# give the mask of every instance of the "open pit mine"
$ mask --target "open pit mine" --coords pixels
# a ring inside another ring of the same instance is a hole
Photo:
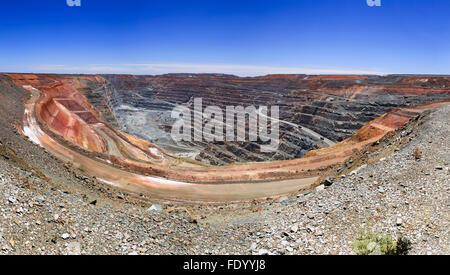
[[[104,75],[2,74],[0,79],[4,85],[14,85],[30,94],[24,102],[24,113],[19,132],[61,160],[82,170],[102,183],[133,193],[144,194],[152,198],[176,201],[203,202],[232,202],[280,196],[313,187],[326,172],[419,115],[425,110],[448,104],[450,97],[450,77],[432,76],[389,75],[385,76],[361,75],[271,75],[259,77],[243,77],[215,74],[172,74],[156,76]],[[279,146],[276,152],[265,152],[261,150],[262,141],[188,141],[174,142],[170,134],[174,121],[170,113],[176,105],[192,108],[195,98],[202,98],[204,106],[217,106],[224,109],[228,106],[279,106]]]

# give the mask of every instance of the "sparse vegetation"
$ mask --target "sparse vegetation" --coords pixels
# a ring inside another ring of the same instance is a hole
[[[384,234],[379,233],[369,229],[367,230],[361,230],[359,235],[352,243],[352,247],[354,252],[358,255],[407,255],[411,247],[411,242],[407,239],[401,236],[395,242],[392,236]]]
[[[394,255],[407,255],[409,251],[412,247],[411,241],[410,241],[406,238],[402,236],[398,238],[396,245],[396,254]]]

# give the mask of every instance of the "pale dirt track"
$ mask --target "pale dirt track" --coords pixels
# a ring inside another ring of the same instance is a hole
[[[34,116],[35,105],[39,97],[39,91],[35,89],[29,88],[32,95],[25,109],[24,132],[33,142],[37,143],[62,160],[67,162],[71,162],[91,175],[96,177],[98,180],[129,192],[140,193],[144,194],[152,198],[180,201],[205,202],[223,202],[242,201],[270,197],[275,197],[307,189],[317,180],[317,177],[255,183],[213,184],[196,184],[172,181],[166,180],[161,178],[147,177],[141,175],[116,168],[100,161],[88,157],[74,151],[60,144],[41,130]]]

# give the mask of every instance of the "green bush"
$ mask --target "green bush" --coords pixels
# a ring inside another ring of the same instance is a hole
[[[371,230],[361,230],[359,235],[352,243],[352,248],[354,252],[358,255],[407,255],[411,247],[411,242],[404,237],[400,237],[395,241],[391,236],[383,234],[378,233]]]
[[[407,239],[403,237],[399,237],[396,244],[396,251],[395,255],[407,255],[412,246],[411,242]]]

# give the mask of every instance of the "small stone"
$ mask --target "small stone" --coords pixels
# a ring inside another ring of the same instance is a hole
[[[160,211],[162,210],[162,206],[158,204],[156,204],[152,205],[150,208],[149,207],[147,211]]]
[[[401,226],[403,222],[404,221],[400,218],[397,218],[396,223],[397,226]]]
[[[61,238],[62,236],[62,239],[66,240],[71,236],[67,233],[63,233],[65,234],[62,234]]]
[[[45,198],[41,195],[38,195],[35,199],[36,202],[40,203],[44,203],[45,202]]]
[[[307,216],[309,219],[314,219],[315,217],[313,213],[308,213]]]
[[[323,182],[324,186],[327,187],[331,186],[333,184],[333,180],[332,182],[331,178],[327,177],[329,178],[326,178]]]
[[[287,201],[289,199],[286,197],[281,197],[279,200],[280,203]]]
[[[291,232],[296,233],[298,230],[298,225],[295,225],[291,226]]]
[[[325,190],[325,185],[321,185],[317,187],[314,189],[319,192]]]
[[[310,233],[314,233],[315,232],[315,228],[309,225],[306,227],[306,231]]]
[[[268,250],[264,249],[260,249],[258,252],[258,255],[269,255],[270,252]]]
[[[361,170],[367,167],[367,165],[361,165],[363,166],[359,167],[351,172],[350,175],[355,175],[359,174]]]
[[[292,238],[288,232],[282,232],[282,236],[284,236],[288,238],[288,239],[292,239]]]

